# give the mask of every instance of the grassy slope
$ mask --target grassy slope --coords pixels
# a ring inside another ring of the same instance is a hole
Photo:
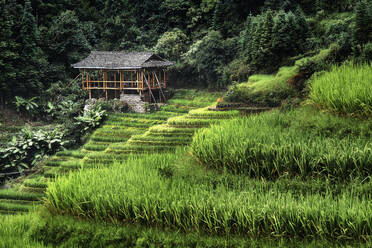
[[[251,105],[260,106],[265,106],[274,107],[280,105],[280,102],[290,96],[296,95],[295,92],[286,81],[298,73],[298,66],[293,66],[291,67],[281,67],[276,75],[266,75],[262,74],[252,75],[248,80],[248,82],[238,84],[230,88],[229,92],[224,99],[227,103],[232,102],[234,103],[239,102]]]

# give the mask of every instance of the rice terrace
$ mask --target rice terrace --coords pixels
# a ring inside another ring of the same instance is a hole
[[[368,0],[149,0],[143,1],[121,0],[60,1],[0,0],[0,218],[0,248],[47,247],[307,247],[372,247],[372,2]]]

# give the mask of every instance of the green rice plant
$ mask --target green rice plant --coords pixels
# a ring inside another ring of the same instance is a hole
[[[148,137],[152,137],[156,139],[161,137],[168,138],[178,138],[183,139],[192,138],[193,134],[194,133],[187,132],[189,133],[174,132],[176,133],[167,132],[169,133],[160,133],[147,131],[144,135],[146,135]]]
[[[238,117],[240,116],[240,112],[236,110],[226,111],[212,111],[208,110],[208,107],[204,108],[192,110],[189,111],[188,117],[192,118],[219,119],[229,119],[234,117]]]
[[[35,205],[38,203],[35,201],[19,200],[9,199],[0,199],[0,203],[13,204],[28,205],[36,204]]]
[[[116,161],[123,161],[127,159],[128,155],[129,154],[125,154],[98,152],[93,152],[89,154],[81,161],[83,167],[86,167],[87,165],[91,165],[93,164],[98,166],[101,165],[106,165],[111,164]]]
[[[55,154],[59,157],[69,157],[78,158],[82,158],[86,155],[85,154],[80,152],[81,151],[71,150],[63,150],[65,151],[60,151]]]
[[[322,108],[330,109],[330,110],[347,114],[353,114],[365,116],[370,116],[372,113],[372,81],[371,64],[364,63],[359,65],[352,62],[347,62],[340,66],[333,66],[330,71],[313,77],[310,81],[310,97],[313,102]]]
[[[177,148],[173,145],[155,145],[157,144],[151,145],[145,145],[134,143],[133,144],[129,143],[121,144],[117,143],[110,146],[105,152],[105,153],[110,154],[127,154],[127,155],[131,154],[146,153],[158,152],[167,151],[172,151]]]
[[[203,165],[220,170],[226,169],[236,173],[244,173],[252,177],[263,177],[273,179],[283,175],[289,175],[293,176],[300,175],[304,177],[323,176],[344,179],[356,177],[368,177],[372,171],[372,141],[368,138],[344,134],[338,138],[337,134],[316,134],[310,130],[304,129],[299,122],[299,128],[291,128],[291,118],[301,112],[301,108],[293,113],[282,114],[278,112],[270,113],[227,121],[207,129],[202,130],[195,134],[191,146],[191,150],[194,155]]]
[[[0,201],[0,210],[10,211],[19,212],[27,212],[34,209],[34,205],[17,204],[7,203],[1,203]]]
[[[196,128],[179,128],[170,126],[166,124],[161,124],[163,125],[156,125],[149,128],[149,132],[152,134],[169,134],[186,133],[192,134],[198,129]]]
[[[127,127],[145,128],[147,128],[151,126],[152,125],[159,124],[163,123],[160,121],[144,122],[135,122],[128,120],[126,121],[119,122],[111,121],[107,121],[105,124],[109,125]]]
[[[98,143],[99,142],[93,143],[90,142],[86,144],[82,147],[86,150],[89,151],[103,151],[108,147],[109,143],[102,143],[104,144]]]
[[[45,192],[46,188],[40,187],[35,187],[22,185],[19,189],[19,191],[24,192],[35,193],[39,193],[41,194]]]
[[[46,178],[51,179],[56,177],[60,171],[57,169],[60,167],[44,167],[44,171],[43,176]]]
[[[41,179],[27,179],[23,182],[23,186],[24,185],[28,187],[42,188],[46,188],[47,187],[47,183],[42,181],[39,180]]]
[[[37,217],[33,214],[24,214],[20,215],[15,215],[1,216],[0,227],[0,247],[18,247],[37,248],[41,248],[52,247],[54,246],[42,244],[44,242],[38,242],[31,238],[27,234],[33,227],[42,223],[42,218]]]
[[[207,127],[211,125],[209,124],[217,123],[218,120],[200,119],[194,119],[188,118],[185,116],[180,116],[178,117],[173,117],[169,119],[168,119],[167,123],[169,126],[176,127],[189,127],[193,128],[198,127]]]
[[[127,140],[128,138],[129,137],[115,136],[100,136],[93,135],[90,139],[91,141],[100,142],[109,142],[107,143],[116,142],[123,142]],[[86,149],[86,145],[84,148]]]
[[[158,112],[174,113],[179,114],[188,113],[189,109],[189,108],[176,107],[171,105],[166,105],[161,107],[161,111]]]
[[[188,159],[183,156],[183,150],[172,153],[156,154],[133,158],[122,164],[115,164],[109,168],[85,170],[72,173],[65,177],[60,177],[48,187],[46,205],[53,213],[59,213],[116,223],[137,223],[143,225],[173,228],[185,231],[221,235],[241,234],[250,237],[324,238],[335,240],[369,240],[372,233],[372,224],[369,220],[372,213],[371,194],[357,195],[352,188],[346,188],[336,195],[328,190],[322,193],[316,192],[309,194],[295,193],[285,188],[263,187],[262,181],[250,181],[257,186],[253,188],[248,186],[246,177],[234,177],[224,173],[220,174],[202,175],[202,168],[182,162]]]
[[[33,193],[29,193],[25,192],[15,191],[10,189],[8,190],[0,190],[0,199],[7,199],[22,200],[35,201],[39,201],[43,196],[43,194]]]
[[[171,145],[180,146],[184,146],[189,144],[190,142],[191,144],[191,139],[187,139],[171,138],[162,137],[160,138],[144,137],[138,136],[140,137],[132,137],[128,142],[129,145],[143,145],[162,146],[173,146]]]
[[[151,136],[145,133],[146,134],[140,135],[136,135],[132,136],[131,141],[135,140],[142,141],[177,141],[188,142],[192,140],[189,136],[179,136],[175,137],[157,136]]]
[[[50,159],[52,160],[47,160],[45,163],[46,166],[56,167],[60,166],[60,164],[65,160],[63,159]]]
[[[183,233],[178,231],[166,230],[155,228],[144,227],[138,224],[109,225],[105,223],[87,221],[66,216],[45,215],[38,217],[33,214],[33,219],[28,221],[26,226],[31,225],[32,228],[21,229],[20,231],[13,232],[11,231],[20,225],[6,219],[3,227],[12,226],[3,231],[4,236],[14,236],[21,235],[19,240],[24,236],[54,247],[124,247],[128,248],[149,247],[179,247],[228,248],[248,247],[253,248],[293,248],[302,247],[306,248],[335,247],[368,247],[369,243],[365,243],[352,241],[347,242],[320,240],[307,240],[278,238],[272,239],[257,239],[238,236],[205,235],[197,233]],[[13,247],[30,247],[27,244]],[[12,247],[8,245],[2,247]]]
[[[150,119],[161,120],[165,120],[170,116],[168,115],[173,115],[173,113],[161,112],[157,112],[153,113],[147,113],[143,114],[131,113],[122,114],[118,115],[114,114],[110,114],[107,119],[110,120],[115,121],[119,121],[124,120],[127,118],[131,118],[131,119],[135,118],[142,119]]]
[[[76,169],[80,169],[82,165],[81,164],[81,160],[75,159],[71,159],[73,160],[66,161],[61,164],[61,167],[67,169],[73,170]]]
[[[113,136],[118,137],[129,138],[133,133],[133,131],[128,131],[124,129],[113,130],[111,129],[105,129],[101,128],[94,132],[93,137],[96,136],[96,137],[105,136]]]

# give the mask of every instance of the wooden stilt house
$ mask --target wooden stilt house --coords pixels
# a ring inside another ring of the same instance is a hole
[[[82,81],[82,87],[89,91],[89,98],[105,98],[106,100],[114,98],[118,98],[123,94],[139,94],[145,102],[165,102],[167,98],[167,93],[166,89],[168,85],[166,71],[167,67],[173,65],[173,62],[163,59],[151,52],[120,52],[92,51],[88,57],[71,66],[80,70]]]

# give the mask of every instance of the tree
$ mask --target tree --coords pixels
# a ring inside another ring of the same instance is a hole
[[[372,3],[371,3],[364,0],[358,2],[355,8],[355,15],[354,20],[355,18],[354,34],[353,32],[354,42],[357,44],[363,45],[369,41],[372,41]]]
[[[208,32],[206,36],[200,40],[196,41],[190,48],[188,52],[184,55],[184,59],[186,63],[196,68],[196,69],[200,75],[201,84],[213,88],[219,88],[225,86],[220,84],[221,82],[221,74],[222,72],[221,67],[228,63],[227,62],[225,56],[225,48],[223,42],[222,35],[217,31],[212,30]]]
[[[161,36],[157,42],[156,46],[154,48],[155,53],[156,53],[169,59],[177,61],[180,60],[182,54],[186,52],[187,48],[188,38],[180,29],[176,28],[171,31],[166,32]]]
[[[0,82],[0,103],[4,103],[4,100],[9,99],[12,94],[12,85],[14,85],[17,74],[15,70],[16,61],[19,57],[16,48],[17,50],[18,45],[15,40],[13,36],[13,32],[12,28],[14,24],[14,19],[12,15],[11,16],[8,10],[8,6],[5,4],[5,0],[0,0],[0,33],[2,34],[0,37],[0,75],[1,73]]]
[[[91,48],[84,33],[81,25],[74,11],[67,10],[63,12],[57,17],[53,21],[49,29],[45,35],[46,37],[44,45],[45,49],[47,52],[49,60],[53,65],[53,69],[54,73],[50,73],[57,78],[53,78],[53,81],[64,80],[72,75],[67,72],[71,71],[71,64],[75,63],[87,55]]]
[[[20,52],[20,56],[19,58],[21,63],[19,64],[17,82],[15,93],[16,95],[29,96],[35,95],[40,93],[44,86],[42,82],[44,78],[43,74],[47,62],[46,61],[45,56],[43,52],[39,46],[39,31],[37,27],[35,18],[32,14],[32,9],[30,0],[26,0],[21,21],[21,28],[20,32],[19,37],[20,44],[22,48]]]

